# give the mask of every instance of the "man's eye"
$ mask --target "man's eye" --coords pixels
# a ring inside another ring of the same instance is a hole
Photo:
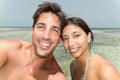
[[[43,26],[42,26],[38,25],[37,28],[38,30],[42,31],[46,28]]]
[[[39,26],[36,28],[44,28],[44,26]]]
[[[59,32],[59,30],[54,28],[53,29],[54,31]]]
[[[52,28],[52,32],[54,32],[56,34],[60,34],[60,30],[57,28]]]

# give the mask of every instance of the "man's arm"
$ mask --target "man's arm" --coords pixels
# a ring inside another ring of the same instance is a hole
[[[0,40],[0,69],[8,60],[8,58],[11,53],[11,51],[19,50],[22,46],[22,41],[18,40]]]
[[[7,50],[8,48],[6,47],[11,45],[8,45],[6,41],[4,40],[0,40],[0,67],[1,69],[3,65],[4,67],[4,65],[7,61]]]

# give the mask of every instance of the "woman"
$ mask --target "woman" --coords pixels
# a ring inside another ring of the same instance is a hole
[[[111,63],[99,55],[94,53],[91,49],[91,45],[93,41],[93,34],[92,32],[86,23],[81,19],[76,17],[71,17],[73,18],[68,18],[66,22],[66,25],[61,29],[61,33],[62,33],[61,37],[63,41],[64,47],[65,48],[67,52],[71,54],[71,56],[75,58],[75,60],[71,63],[70,68],[72,79],[73,80],[120,80],[120,76],[119,73]]]

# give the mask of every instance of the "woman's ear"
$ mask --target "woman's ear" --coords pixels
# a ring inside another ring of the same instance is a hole
[[[91,41],[91,32],[89,32],[88,35],[88,43],[92,42]]]

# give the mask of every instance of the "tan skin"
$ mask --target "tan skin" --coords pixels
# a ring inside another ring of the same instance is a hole
[[[71,64],[70,68],[71,74],[71,76],[73,76],[75,67],[76,67],[75,76],[74,80],[81,80],[84,74],[85,74],[86,64],[90,54],[90,49],[89,51],[88,45],[91,40],[91,35],[90,31],[88,35],[86,35],[86,34],[81,28],[76,25],[72,24],[68,24],[68,26],[67,24],[63,30],[62,34],[64,46],[67,52],[71,54],[71,56],[75,58],[75,59]],[[98,54],[94,54],[94,52],[92,52],[92,56],[90,62],[88,66],[88,71],[87,69],[86,75],[87,79],[85,80],[120,80],[120,75],[113,65],[108,61],[99,55]],[[76,66],[77,64],[77,68]]]
[[[54,14],[50,12],[46,13],[43,13],[40,15],[38,20],[35,26],[32,30],[32,38],[33,42],[32,43],[18,40],[1,40],[0,43],[0,80],[66,80],[66,78],[63,73],[56,61],[53,55],[53,52],[55,48],[59,42],[60,36],[59,38],[60,32],[59,30],[60,26],[60,22],[58,17]],[[56,36],[55,34],[56,32]]]

